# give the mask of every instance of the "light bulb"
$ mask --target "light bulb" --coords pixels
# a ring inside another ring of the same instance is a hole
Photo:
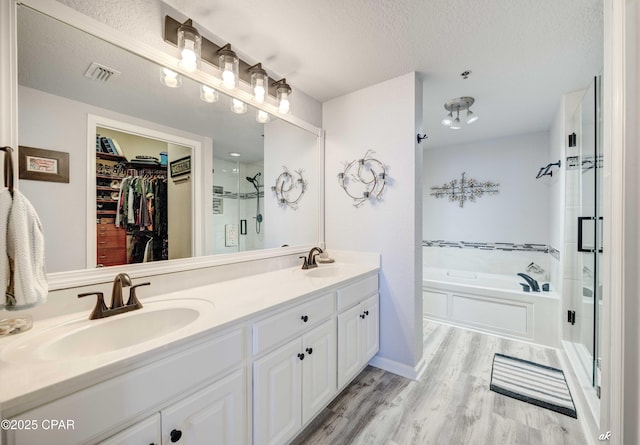
[[[442,125],[447,126],[451,126],[453,122],[453,117],[452,112],[448,112],[450,113],[441,121]]]
[[[281,113],[285,114],[289,113],[290,109],[290,103],[288,99],[288,94],[286,93],[281,93],[280,102],[279,101],[278,111]]]
[[[237,114],[242,114],[246,113],[247,109],[247,105],[243,102],[237,99],[233,98],[232,100],[231,107],[231,111]]]
[[[225,69],[222,74],[223,83],[225,87],[232,89],[236,87],[236,78],[234,73],[232,69],[232,64],[228,63],[229,64],[225,64]]]
[[[254,88],[254,97],[257,103],[263,103],[265,99],[266,91],[265,93],[265,88],[261,85],[256,85]]]
[[[468,110],[467,113],[466,123],[469,124],[471,124],[475,122],[480,118],[471,111],[472,110]]]
[[[168,87],[173,88],[179,87],[181,84],[181,76],[177,73],[167,68],[162,68],[161,73],[161,82]]]
[[[270,115],[266,112],[262,110],[257,110],[256,119],[257,122],[260,123],[266,123],[270,122]]]
[[[455,130],[461,129],[461,125],[459,117],[457,117],[453,122],[449,128]]]
[[[218,92],[214,89],[206,85],[202,85],[201,88],[200,96],[201,100],[206,101],[204,102],[212,103],[216,102],[219,98],[219,96]]]

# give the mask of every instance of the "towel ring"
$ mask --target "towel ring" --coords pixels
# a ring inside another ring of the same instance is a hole
[[[13,197],[14,186],[13,163],[11,155],[12,151],[11,147],[5,146],[7,147],[0,147],[0,151],[5,152],[4,169],[4,184]]]

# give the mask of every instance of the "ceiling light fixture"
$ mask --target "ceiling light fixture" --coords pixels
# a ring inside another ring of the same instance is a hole
[[[235,152],[231,152],[230,151],[229,156],[234,157],[239,157],[241,156],[240,153]]]
[[[444,104],[444,108],[450,113],[442,120],[442,124],[454,130],[461,129],[460,112],[461,111],[467,110],[466,123],[469,125],[477,121],[479,117],[469,109],[474,104],[475,100],[473,97],[460,97],[448,101]],[[454,111],[456,114],[456,118],[452,120]]]
[[[180,67],[189,72],[195,71],[200,66],[201,52],[201,36],[195,27],[193,27],[192,20],[190,18],[179,27],[177,33],[178,47],[181,58],[179,65]]]

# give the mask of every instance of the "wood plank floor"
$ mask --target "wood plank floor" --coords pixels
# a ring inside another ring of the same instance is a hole
[[[298,445],[338,445],[342,444],[419,445],[441,444],[448,445],[510,445],[514,444],[535,445],[575,444],[582,445],[586,443],[578,421],[567,416],[492,392],[489,388],[493,355],[497,352],[560,368],[560,364],[555,350],[487,335],[433,322],[425,322],[424,339],[424,355],[429,366],[420,381],[412,381],[372,367],[367,367],[292,443]]]

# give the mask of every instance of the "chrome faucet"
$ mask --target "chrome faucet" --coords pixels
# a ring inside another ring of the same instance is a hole
[[[316,256],[319,254],[323,253],[323,250],[319,247],[313,247],[310,251],[308,255],[308,257],[301,256],[304,260],[302,267],[302,269],[308,269],[315,268],[317,267]]]
[[[517,275],[523,278],[528,284],[533,292],[540,292],[540,288],[538,282],[534,279],[528,275],[523,273],[518,273]]]
[[[89,320],[104,318],[142,308],[142,304],[138,299],[135,291],[137,287],[150,285],[150,281],[132,286],[131,278],[125,273],[120,273],[114,278],[112,292],[111,306],[107,307],[104,301],[104,294],[101,292],[91,292],[78,294],[78,299],[90,295],[97,295],[96,305],[90,315]],[[122,288],[130,286],[129,299],[125,305],[122,297]]]

